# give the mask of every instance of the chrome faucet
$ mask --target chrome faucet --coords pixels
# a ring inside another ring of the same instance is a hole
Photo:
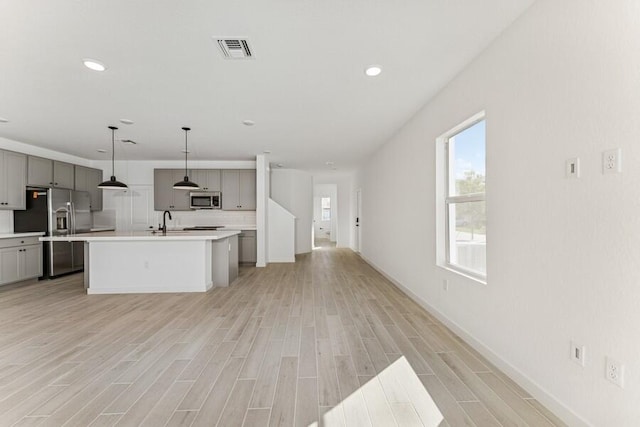
[[[167,213],[169,215],[169,219],[172,220],[172,217],[170,211],[166,210],[163,213],[163,220],[162,231],[163,235],[166,235],[166,217]]]

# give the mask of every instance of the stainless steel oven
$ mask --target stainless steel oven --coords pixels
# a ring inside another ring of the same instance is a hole
[[[221,209],[221,194],[218,190],[213,192],[190,192],[190,209]]]

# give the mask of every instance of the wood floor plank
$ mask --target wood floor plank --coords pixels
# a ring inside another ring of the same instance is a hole
[[[295,405],[296,401],[297,373],[298,357],[282,357],[281,365],[277,381],[275,398],[273,403],[269,425],[272,426],[292,426],[294,422]]]
[[[250,405],[250,408],[271,408],[277,383],[280,366],[283,341],[278,340],[269,342],[262,366],[261,366]]]
[[[245,418],[244,422],[243,427],[263,427],[268,425],[270,416],[270,409],[264,408],[262,409],[248,409]]]
[[[436,375],[420,375],[419,377],[422,383],[431,397],[435,402],[438,408],[450,424],[457,426],[475,427],[474,423],[464,411],[458,403],[439,380]]]
[[[371,422],[374,427],[384,427],[395,426],[397,424],[388,400],[380,383],[377,378],[373,378],[370,380],[363,383],[362,381],[362,377],[358,377],[361,385],[360,389],[364,398],[370,417]]]
[[[319,406],[336,406],[340,401],[340,393],[338,385],[336,366],[332,350],[330,341],[326,339],[318,339],[317,344],[318,376],[318,384]]]
[[[488,386],[474,373],[453,353],[440,353],[439,355],[443,360],[478,398],[499,422],[505,426],[525,426],[528,424]]]
[[[226,405],[222,413],[217,425],[221,427],[225,427],[242,426],[243,424],[245,414],[246,414],[256,381],[252,378],[247,380],[240,380],[236,381]]]
[[[294,425],[297,427],[307,427],[318,423],[319,416],[318,409],[318,393],[317,378],[313,377],[307,378],[298,378],[296,404]]]
[[[195,381],[190,389],[178,407],[178,410],[199,410],[224,367],[232,351],[235,346],[235,342],[223,342],[216,351],[200,375]]]
[[[231,358],[226,364],[198,412],[193,422],[192,427],[217,425],[216,424],[226,404],[230,397],[230,391],[232,390],[244,361],[242,358]]]
[[[244,379],[254,379],[258,376],[265,354],[269,342],[270,328],[260,328],[248,353],[239,378]]]
[[[141,424],[141,426],[152,427],[163,425],[170,419],[178,405],[192,386],[193,382],[189,381],[175,381],[170,387],[160,401],[151,410]]]
[[[317,353],[315,333],[315,327],[304,327],[302,331],[300,348],[299,352],[300,356],[299,365],[298,376],[302,378],[309,377],[317,377]]]

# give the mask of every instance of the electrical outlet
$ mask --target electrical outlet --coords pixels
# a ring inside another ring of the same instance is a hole
[[[624,365],[617,361],[609,357],[606,357],[606,369],[605,373],[606,379],[622,388],[624,387]]]
[[[585,366],[586,362],[586,350],[585,346],[576,343],[571,340],[570,347],[570,357],[572,361],[583,367]]]
[[[448,281],[447,279],[443,279],[443,283],[442,286],[444,291],[448,291],[449,287]]]
[[[616,149],[610,150],[603,152],[603,173],[606,174],[615,173],[619,173],[622,171],[621,166],[621,149]]]
[[[571,158],[566,160],[565,169],[566,174],[566,178],[579,178],[580,176],[580,162],[579,158],[575,157],[577,158]]]

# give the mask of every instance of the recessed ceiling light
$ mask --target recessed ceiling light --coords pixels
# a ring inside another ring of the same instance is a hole
[[[9,121],[8,119],[1,117],[0,118],[0,123],[8,123]]]
[[[105,153],[108,151],[104,149],[97,149],[97,152],[100,153]]]
[[[242,123],[246,126],[251,126],[255,125],[255,122],[252,120],[243,120]]]
[[[131,125],[134,124],[134,121],[127,119],[120,119],[120,122],[127,125]]]
[[[368,76],[373,77],[378,76],[381,72],[382,71],[381,67],[376,65],[373,65],[366,68],[365,73]]]
[[[334,162],[330,161],[328,161],[327,160],[326,165],[330,166],[334,165]]]
[[[88,68],[95,71],[104,71],[106,70],[106,66],[102,63],[99,61],[91,59],[83,59],[83,64]]]

